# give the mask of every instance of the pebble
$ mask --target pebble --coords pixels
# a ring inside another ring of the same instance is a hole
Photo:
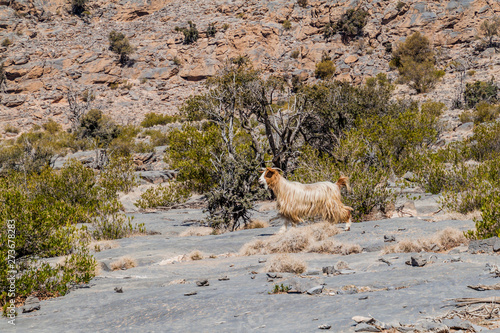
[[[207,279],[203,279],[203,280],[196,281],[196,285],[200,287],[205,286],[209,286],[209,281]]]
[[[115,287],[114,290],[116,293],[123,293],[123,288],[121,287]]]

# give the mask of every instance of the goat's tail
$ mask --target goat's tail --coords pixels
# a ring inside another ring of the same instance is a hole
[[[349,178],[345,176],[341,176],[337,181],[336,183],[340,189],[344,186],[345,186],[348,192],[351,192],[351,188],[349,182]]]

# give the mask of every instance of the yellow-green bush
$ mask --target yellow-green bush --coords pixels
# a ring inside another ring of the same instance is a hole
[[[326,58],[324,57],[321,62],[317,63],[316,65],[315,74],[316,78],[318,78],[324,80],[328,80],[332,78],[334,74],[336,69],[333,62],[330,58]]]
[[[176,182],[168,182],[168,183],[159,185],[159,186],[150,188],[143,193],[140,198],[136,203],[137,206],[143,209],[151,208],[164,207],[168,207],[180,203],[185,202],[189,196],[190,192],[182,183]]]
[[[213,187],[216,181],[212,172],[213,166],[211,160],[213,157],[212,152],[218,157],[222,151],[222,139],[217,126],[207,123],[200,129],[194,126],[186,124],[180,129],[174,129],[168,135],[169,146],[166,150],[166,161],[172,168],[180,170],[176,178],[181,182],[186,182],[186,186],[191,190],[197,191],[202,193]]]
[[[495,103],[499,101],[498,95],[499,87],[492,80],[487,82],[481,81],[476,81],[473,83],[467,83],[464,93],[464,97],[465,103],[468,108],[472,108],[476,106],[479,102]]]
[[[153,112],[151,112],[146,114],[144,119],[141,123],[141,126],[147,128],[152,127],[156,125],[164,125],[166,124],[175,122],[179,120],[179,116],[175,115],[171,116],[172,115],[165,115],[157,114]]]

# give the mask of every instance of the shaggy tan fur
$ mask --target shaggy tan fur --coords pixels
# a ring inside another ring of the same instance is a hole
[[[446,251],[453,248],[469,242],[462,231],[450,227],[438,232],[431,237],[414,240],[404,239],[396,244],[385,247],[382,251],[384,254],[391,253],[410,252],[431,251],[434,244],[438,246],[440,251]]]
[[[190,227],[184,231],[179,234],[179,237],[200,236],[205,236],[213,234],[214,230],[213,228],[209,227],[196,227],[192,226],[194,227]]]
[[[347,222],[346,230],[350,230],[352,208],[343,204],[341,200],[341,188],[345,186],[349,190],[348,177],[340,177],[336,183],[326,182],[321,182],[310,184],[304,184],[297,182],[291,182],[282,177],[276,169],[270,168],[266,168],[259,180],[260,183],[270,188],[275,194],[277,201],[277,208],[279,212],[285,219],[285,228],[290,221],[294,227],[305,218],[313,218],[320,215],[325,221],[332,223]]]
[[[110,266],[111,270],[116,271],[114,270],[127,269],[132,268],[137,266],[137,262],[132,258],[128,256],[124,256],[111,263]]]
[[[329,238],[339,233],[339,229],[327,222],[302,227],[289,229],[286,232],[274,235],[264,240],[258,239],[243,245],[240,251],[240,255],[246,256],[260,254],[285,253],[315,252],[319,253],[342,254],[358,253],[362,250],[360,246],[356,244],[349,244],[339,243]]]
[[[290,256],[286,254],[280,254],[270,258],[267,262],[264,268],[265,272],[276,272],[291,273],[300,274],[305,272],[307,268],[307,264],[303,260]]]

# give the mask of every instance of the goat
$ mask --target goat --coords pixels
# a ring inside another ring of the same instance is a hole
[[[289,181],[280,175],[277,169],[267,167],[263,172],[259,179],[259,183],[272,190],[276,196],[278,212],[285,218],[285,228],[286,230],[290,221],[293,227],[304,221],[303,218],[308,217],[312,218],[318,216],[331,223],[346,222],[345,230],[349,232],[351,224],[351,213],[354,209],[344,205],[341,200],[341,194],[340,190],[344,186],[350,191],[348,177],[340,177],[335,184],[328,181],[309,184],[304,184],[297,182]]]

